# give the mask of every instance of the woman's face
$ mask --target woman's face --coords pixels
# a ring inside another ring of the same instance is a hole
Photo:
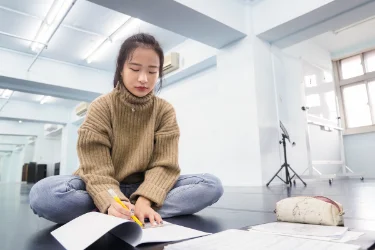
[[[132,94],[136,96],[141,97],[145,96],[151,92],[154,88],[158,79],[159,75],[160,60],[156,52],[152,49],[137,47],[133,52],[132,57],[127,60],[124,65],[121,73],[124,85]]]

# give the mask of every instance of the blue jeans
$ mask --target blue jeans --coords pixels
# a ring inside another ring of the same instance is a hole
[[[92,199],[86,190],[84,181],[78,176],[66,175],[68,176],[53,176],[43,179],[35,184],[32,188],[29,195],[31,209],[39,216],[56,223],[65,223],[81,215],[96,209]],[[168,194],[163,205],[157,212],[164,218],[195,213],[217,202],[223,193],[223,188],[219,179],[211,174],[200,174],[198,175],[181,175],[172,189]],[[126,197],[130,197],[137,189],[141,183],[135,184],[120,184],[120,189]]]

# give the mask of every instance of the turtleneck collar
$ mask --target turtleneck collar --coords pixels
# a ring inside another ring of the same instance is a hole
[[[150,93],[143,97],[138,97],[132,94],[123,84],[124,83],[118,83],[116,87],[115,88],[115,92],[124,104],[134,109],[140,110],[148,107],[153,104],[154,91],[151,91]]]

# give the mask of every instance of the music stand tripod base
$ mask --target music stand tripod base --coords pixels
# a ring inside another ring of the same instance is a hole
[[[272,182],[274,178],[278,177],[281,181],[288,185],[290,185],[292,184],[292,180],[295,176],[296,177],[304,184],[305,187],[307,185],[295,171],[288,165],[283,164],[279,170],[266,185],[268,187],[271,182]],[[286,180],[284,180],[280,177],[278,176],[279,172],[284,168],[285,168],[286,176]],[[290,176],[288,168],[295,174],[291,177]]]
[[[304,184],[305,187],[307,185],[302,179],[290,166],[287,161],[286,148],[286,140],[287,138],[290,142],[289,137],[289,136],[285,128],[281,122],[280,120],[280,126],[283,131],[282,137],[282,141],[280,141],[280,144],[283,144],[284,154],[284,163],[274,176],[272,178],[266,185],[268,187],[271,182],[277,177],[283,182],[288,185],[292,185],[292,180],[295,176],[296,177]],[[285,168],[285,172],[286,180],[284,180],[280,177],[278,175],[283,168]],[[289,169],[295,174],[291,177],[290,178]],[[294,183],[295,185],[295,180]]]

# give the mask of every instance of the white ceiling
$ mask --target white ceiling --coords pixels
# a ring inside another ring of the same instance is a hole
[[[119,48],[123,39],[112,44],[104,54],[90,64],[87,64],[85,60],[91,50],[95,48],[109,36],[130,17],[126,15],[103,7],[84,0],[78,0],[52,38],[47,48],[42,52],[41,56],[52,59],[102,70],[113,72],[115,68],[115,62]],[[54,1],[55,0],[0,0],[0,32],[3,32],[29,39],[34,39],[43,20],[47,14]],[[130,33],[123,36],[127,36],[139,31],[153,34],[159,41],[163,47],[164,51],[168,51],[187,39],[182,36],[142,21],[140,23],[139,30],[134,30]],[[15,38],[0,34],[0,48],[10,49],[16,51],[36,55],[30,48],[31,42]],[[39,103],[42,96],[37,95],[19,92],[14,92],[10,100],[33,102]],[[57,98],[51,98],[46,104],[62,105],[68,107],[75,107],[79,102]]]
[[[115,61],[121,42],[115,42],[109,50],[98,61],[88,64],[84,60],[89,52],[109,36],[130,17],[126,15],[103,7],[84,0],[78,0],[69,13],[58,30],[52,38],[48,47],[41,56],[71,63],[108,71],[114,71]],[[43,19],[46,15],[54,0],[0,0],[0,31],[30,39],[34,38]],[[182,36],[145,22],[141,22],[139,30],[127,34],[127,36],[139,31],[153,34],[159,41],[166,52],[187,39]],[[0,47],[27,53],[32,54],[36,54],[30,50],[30,42],[24,41],[6,36],[0,34]]]
[[[324,33],[311,39],[314,42],[323,48],[327,50],[333,54],[346,50],[355,49],[359,46],[366,46],[366,44],[373,43],[375,42],[375,18],[365,21],[354,26],[350,27],[350,26],[336,34],[335,35],[335,31]]]

